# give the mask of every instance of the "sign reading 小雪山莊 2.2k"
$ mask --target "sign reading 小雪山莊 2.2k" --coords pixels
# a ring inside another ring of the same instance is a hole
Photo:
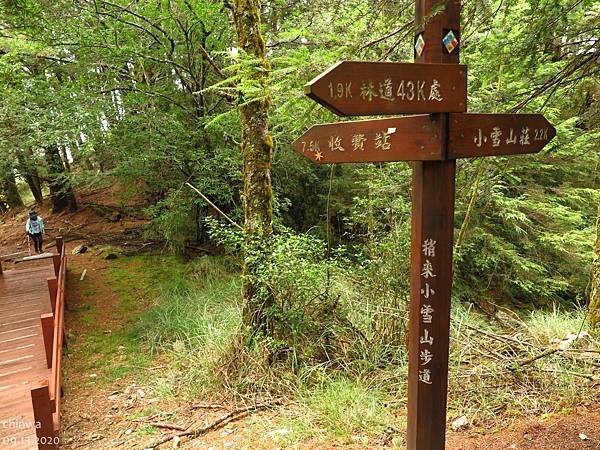
[[[449,114],[449,125],[448,158],[457,158],[519,154],[536,153],[543,149],[556,135],[556,130],[542,114],[484,114],[468,113],[466,114]]]
[[[467,107],[467,70],[465,65],[455,64],[428,64],[356,61],[342,61],[319,75],[305,86],[305,93],[311,98],[335,113],[344,116],[356,116],[390,114],[452,112],[465,112]]]

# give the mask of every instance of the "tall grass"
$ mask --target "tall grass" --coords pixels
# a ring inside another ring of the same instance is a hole
[[[595,386],[595,375],[599,361],[597,352],[600,343],[592,337],[583,335],[562,349],[561,344],[569,334],[577,335],[583,325],[586,314],[584,310],[567,311],[556,306],[549,310],[538,310],[521,315],[497,313],[492,322],[471,310],[458,305],[454,308],[450,362],[449,419],[466,414],[472,425],[486,427],[492,424],[501,424],[518,416],[551,414],[573,407],[583,400],[600,399],[600,393]]]
[[[166,352],[173,356],[173,365],[166,380],[161,381],[163,389],[172,394],[194,395],[201,392],[208,393],[217,389],[220,383],[215,368],[239,329],[241,321],[240,293],[241,289],[239,276],[232,269],[232,262],[226,259],[210,257],[203,257],[191,263],[183,273],[178,273],[167,285],[162,288],[156,304],[145,316],[142,325],[145,330],[145,337],[154,352]]]
[[[335,292],[343,315],[321,325],[329,346],[320,356],[289,364],[292,352],[281,354],[275,359],[268,344],[249,349],[239,345],[238,334],[241,324],[241,292],[239,268],[233,258],[205,257],[191,262],[162,281],[157,301],[143,317],[141,330],[154,353],[168,358],[170,368],[156,378],[156,387],[167,396],[198,397],[233,396],[238,399],[286,397],[294,403],[266,421],[260,420],[250,427],[261,433],[280,430],[271,436],[274,444],[291,446],[300,441],[320,443],[335,442],[366,447],[390,443],[389,436],[401,443],[406,417],[407,357],[405,327],[407,304],[392,308],[384,290],[367,291],[363,281],[347,275],[341,268],[331,271],[330,292]],[[549,353],[569,333],[578,333],[585,315],[583,310],[568,311],[558,308],[517,314],[501,307],[492,316],[483,314],[472,306],[455,302],[452,309],[448,420],[465,414],[471,425],[485,429],[501,425],[517,416],[551,414],[573,407],[585,399],[600,399],[593,380],[597,379],[598,341],[588,335],[576,340],[569,349]],[[393,314],[394,328],[380,328],[380,317]],[[398,293],[390,293],[397,300]]]
[[[395,423],[392,411],[386,407],[386,394],[375,385],[364,380],[347,378],[342,376],[335,377],[323,374],[322,382],[313,386],[302,386],[297,393],[295,406],[284,411],[274,420],[262,421],[258,419],[253,427],[262,433],[272,437],[278,445],[292,445],[297,442],[310,439],[318,447],[327,442],[336,441],[349,444],[361,444],[361,448],[374,446],[382,443],[380,439]],[[267,432],[274,427],[278,432]]]

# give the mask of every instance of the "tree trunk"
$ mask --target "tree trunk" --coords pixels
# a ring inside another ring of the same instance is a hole
[[[594,257],[592,267],[591,286],[589,302],[589,306],[590,324],[592,329],[596,328],[600,323],[600,198],[599,200],[597,221],[596,225],[597,229],[597,235],[594,250]]]
[[[11,168],[4,176],[3,185],[2,187],[6,198],[6,202],[10,208],[20,207],[24,206],[23,202],[18,191],[15,177],[14,173]]]
[[[459,260],[462,245],[465,239],[467,230],[470,224],[471,219],[475,211],[475,206],[480,194],[479,186],[487,165],[486,160],[482,160],[478,168],[476,178],[471,193],[470,199],[463,222],[460,228],[454,247],[454,260],[455,262]]]
[[[63,162],[63,165],[67,172],[71,172],[71,169],[66,149],[66,145],[64,146],[59,146],[59,151],[61,158]]]
[[[270,335],[273,331],[267,309],[274,303],[271,290],[260,278],[259,273],[262,266],[267,262],[272,234],[272,203],[273,197],[270,171],[272,159],[273,140],[268,131],[268,110],[270,98],[247,98],[242,91],[242,104],[240,108],[243,121],[242,146],[244,188],[244,233],[243,320],[251,336],[259,332]],[[254,67],[245,69],[242,76],[246,78],[241,84],[266,87],[270,68],[265,58],[265,43],[261,33],[260,0],[234,0],[234,18],[237,35],[237,41],[243,57],[247,56],[255,60]]]
[[[59,152],[58,146],[45,147],[45,156],[49,172],[49,185],[53,212],[60,212],[66,209],[72,212],[77,211],[77,205],[73,189],[71,185],[69,176],[66,172]]]
[[[31,163],[28,159],[27,156],[31,156],[29,151],[27,155],[22,151],[18,151],[17,156],[19,163],[19,170],[21,174],[24,178],[30,189],[37,204],[41,204],[43,200],[43,196],[42,192],[41,183],[37,170]]]

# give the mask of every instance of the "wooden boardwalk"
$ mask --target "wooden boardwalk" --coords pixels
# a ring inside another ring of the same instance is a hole
[[[48,259],[22,263],[12,270],[5,270],[0,276],[0,449],[38,449],[37,435],[32,398],[32,389],[51,383],[52,371],[49,367],[41,316],[53,314],[48,279],[56,279],[52,257]]]

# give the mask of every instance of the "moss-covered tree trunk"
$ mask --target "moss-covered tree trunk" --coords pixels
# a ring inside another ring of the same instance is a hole
[[[66,209],[72,212],[77,211],[77,205],[74,193],[69,176],[66,172],[59,152],[58,146],[50,146],[45,149],[45,156],[48,167],[49,175],[49,186],[53,212],[60,212]]]
[[[4,174],[3,184],[2,186],[6,201],[6,202],[10,208],[14,208],[23,206],[23,202],[19,194],[14,173],[11,169]]]
[[[272,330],[267,309],[272,305],[272,297],[269,287],[260,281],[259,272],[268,259],[272,227],[272,198],[271,169],[273,142],[268,130],[268,110],[270,101],[268,97],[248,98],[241,91],[242,99],[241,113],[243,126],[242,141],[244,188],[244,230],[245,236],[243,296],[244,300],[243,319],[248,331],[252,335],[260,332],[270,335]],[[268,81],[269,66],[265,58],[265,43],[261,33],[260,0],[233,0],[233,10],[238,46],[242,55],[250,60],[240,73],[243,78],[242,85],[253,85],[260,92],[264,92]]]
[[[597,222],[596,221],[597,235],[594,250],[595,250],[592,268],[591,285],[589,307],[591,329],[595,328],[600,325],[600,198],[599,200]]]
[[[32,193],[37,204],[42,205],[43,197],[40,178],[37,170],[34,165],[30,161],[31,156],[31,151],[27,151],[27,155],[22,151],[18,151],[17,154],[19,165],[19,171],[29,186]]]

